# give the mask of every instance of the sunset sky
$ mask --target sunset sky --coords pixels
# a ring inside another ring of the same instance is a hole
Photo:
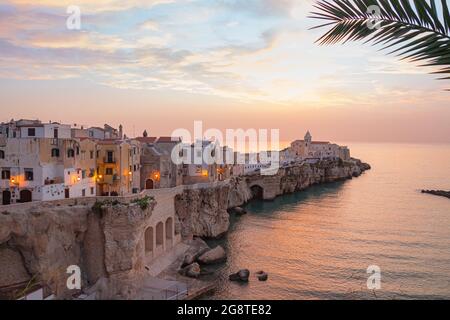
[[[419,142],[450,142],[450,93],[443,90],[450,87],[450,82],[436,81],[435,76],[427,74],[430,69],[420,68],[378,51],[379,48],[358,43],[322,47],[313,43],[325,30],[307,30],[318,22],[307,18],[314,1],[301,0],[77,0],[3,0],[0,9],[0,87],[1,121],[23,118],[35,118],[88,125],[123,124],[128,135],[139,135],[146,128],[151,135],[168,135],[176,128],[192,129],[194,120],[203,120],[205,127],[224,128],[280,128],[282,141],[302,137],[308,128],[316,139],[339,141]],[[81,30],[66,29],[67,9],[71,4],[81,7]]]

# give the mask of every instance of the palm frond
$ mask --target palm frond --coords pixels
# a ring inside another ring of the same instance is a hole
[[[332,26],[330,30],[317,40],[318,44],[325,45],[343,42],[365,40],[365,43],[382,44],[382,49],[391,48],[390,54],[395,53],[403,59],[416,62],[421,61],[423,66],[434,66],[439,68],[435,73],[443,75],[442,79],[449,79],[450,71],[450,14],[448,0],[318,0],[314,6],[318,10],[311,13],[311,18],[318,19],[326,22],[313,28],[320,28],[328,26]],[[369,8],[378,8],[377,13],[370,12]]]

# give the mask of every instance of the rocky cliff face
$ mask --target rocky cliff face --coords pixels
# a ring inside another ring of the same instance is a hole
[[[197,189],[186,189],[182,194],[175,196],[175,207],[177,219],[177,224],[183,238],[192,238],[193,236],[210,237],[217,237],[228,231],[229,225],[229,215],[227,211],[228,205],[228,198],[230,187],[229,185],[209,188]]]
[[[68,298],[78,292],[68,290],[66,283],[69,276],[66,272],[69,266],[76,265],[81,268],[82,288],[93,286],[102,298],[127,298],[135,294],[136,288],[132,287],[143,273],[143,235],[146,222],[151,215],[154,203],[144,210],[138,204],[121,204],[98,206],[94,211],[92,206],[83,205],[77,206],[53,206],[49,204],[38,204],[30,209],[22,210],[18,207],[11,211],[4,210],[0,215],[0,296],[13,299],[18,297],[24,288],[35,283],[44,288],[46,292],[55,294],[57,298]]]
[[[303,190],[312,185],[353,178],[359,176],[366,170],[370,169],[369,165],[354,159],[347,162],[339,160],[332,160],[322,161],[315,164],[304,164],[280,169],[276,175],[268,176],[252,175],[230,179],[228,187],[221,187],[192,190],[186,190],[175,199],[175,206],[181,232],[184,239],[194,236],[213,238],[223,235],[229,228],[229,216],[226,210],[243,205],[256,196],[255,188],[260,189],[262,199],[270,200],[284,194]]]

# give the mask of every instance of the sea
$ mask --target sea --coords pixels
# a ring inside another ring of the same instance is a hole
[[[231,216],[231,229],[225,238],[209,243],[223,245],[228,253],[228,262],[214,267],[219,277],[218,289],[205,299],[426,299],[450,299],[450,199],[420,193],[420,189],[439,189],[450,190],[450,144],[403,144],[347,143],[353,156],[370,164],[373,169],[351,180],[314,186],[304,191],[282,196],[272,201],[252,201],[246,207],[248,214],[240,217]],[[228,276],[241,269],[251,270],[250,282],[246,283],[229,282]],[[269,274],[268,281],[259,282],[254,273],[261,270]]]

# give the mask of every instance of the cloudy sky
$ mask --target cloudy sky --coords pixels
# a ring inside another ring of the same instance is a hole
[[[351,44],[322,47],[314,43],[324,30],[308,30],[317,23],[306,17],[312,9],[313,0],[69,0],[3,0],[0,7],[0,86],[1,120],[32,118],[88,125],[123,124],[128,135],[139,134],[146,128],[152,135],[167,135],[177,128],[192,129],[194,120],[202,120],[207,128],[280,128],[283,141],[301,137],[308,128],[316,139],[346,141],[450,142],[450,93],[442,91],[450,84],[436,80],[424,69],[385,55],[376,48],[359,44]],[[78,5],[81,10],[81,30],[70,30],[66,28],[67,6]]]

